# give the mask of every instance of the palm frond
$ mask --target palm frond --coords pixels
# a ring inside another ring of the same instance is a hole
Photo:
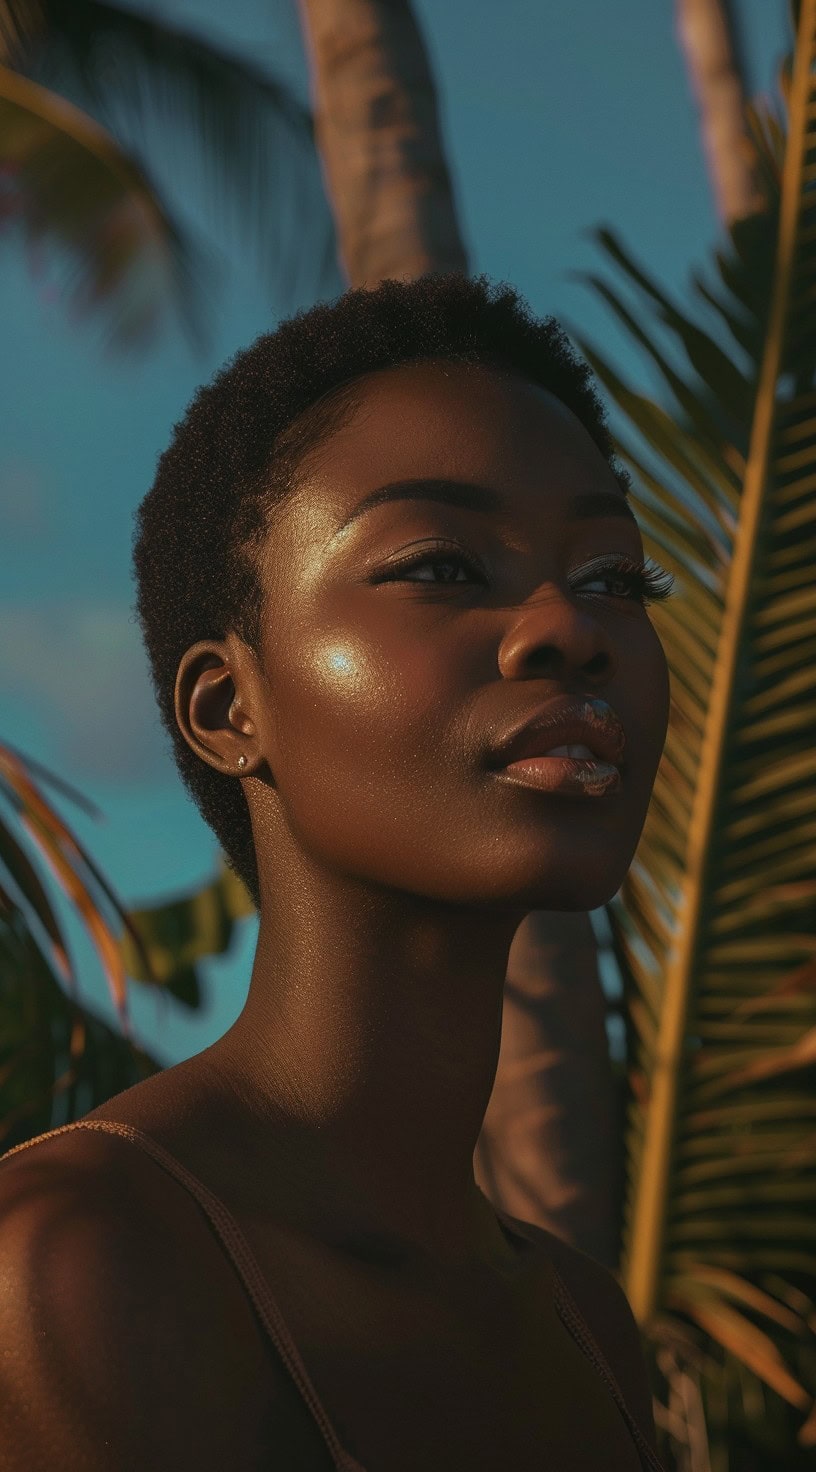
[[[0,789],[16,810],[19,822],[42,852],[69,898],[73,901],[95,943],[127,1038],[131,1036],[127,1006],[126,979],[119,944],[99,905],[99,890],[125,925],[150,977],[150,963],[140,938],[113,889],[65,823],[43,797],[24,761],[11,747],[0,745]],[[6,866],[6,871],[50,938],[58,965],[69,987],[76,992],[76,980],[58,923],[36,871],[9,829],[0,822],[0,855]]]
[[[202,263],[193,246],[165,208],[143,170],[100,125],[69,102],[4,66],[0,70],[0,223],[20,223],[33,253],[46,242],[59,247],[54,269],[75,310],[83,312],[93,305],[107,308],[111,340],[118,346],[133,346],[151,336],[169,300],[179,305],[185,326],[196,344],[201,341]]]
[[[0,1012],[0,1152],[81,1115],[161,1068],[149,1054],[103,1022],[75,998],[67,995],[60,985],[23,912],[0,883]]]
[[[179,1000],[198,999],[200,984],[196,963],[207,957],[226,953],[232,943],[237,921],[256,913],[248,892],[221,857],[217,878],[189,894],[130,911],[128,917],[130,924],[122,941],[123,963],[134,981],[160,982]],[[134,944],[133,931],[139,936],[139,945]]]
[[[147,973],[150,963],[139,936],[110,886],[80,844],[42,796],[21,753],[0,744],[0,791],[14,811],[19,825],[37,845],[91,934],[118,1009],[122,1035],[94,1016],[78,997],[77,980],[61,926],[40,874],[12,828],[0,818],[0,1148],[6,1149],[22,1140],[74,1118],[159,1069],[160,1065],[133,1041],[128,1017],[124,967],[119,943],[99,903],[99,889],[124,922]],[[66,792],[67,786],[37,763],[37,773]]]
[[[813,661],[816,650],[816,374],[816,0],[803,0],[781,149],[772,105],[754,104],[752,119],[771,192],[769,209],[734,226],[716,255],[716,282],[694,281],[702,315],[695,321],[662,291],[609,230],[596,239],[638,300],[630,309],[617,289],[594,277],[593,283],[625,329],[655,363],[673,400],[669,411],[634,390],[578,332],[572,334],[625,420],[617,451],[633,468],[645,549],[675,572],[678,597],[651,611],[673,678],[670,729],[635,863],[607,912],[627,1003],[630,1070],[623,1274],[628,1296],[644,1329],[676,1322],[701,1348],[699,1383],[711,1429],[754,1422],[795,1413],[802,1447],[814,1436],[816,1245],[816,1131],[806,1089],[816,1063],[816,899],[814,891],[816,755]],[[676,363],[646,325],[650,310],[673,347]]]
[[[229,949],[238,919],[255,913],[249,894],[222,857],[216,879],[198,892],[139,910],[125,911],[111,884],[43,796],[33,774],[99,817],[98,809],[53,772],[7,744],[0,744],[0,793],[14,811],[18,823],[44,855],[63,890],[73,902],[95,944],[120,1017],[121,1034],[96,1017],[78,996],[77,980],[59,920],[38,869],[8,823],[0,822],[0,1152],[39,1132],[74,1119],[162,1067],[133,1041],[127,1006],[126,980],[150,986],[192,1010],[201,1006],[201,990],[197,962]],[[123,934],[117,936],[102,904],[124,925]]]
[[[65,90],[117,135],[119,118],[135,125],[144,139],[147,120],[156,123],[169,140],[185,139],[193,145],[205,169],[215,217],[220,221],[235,212],[243,238],[255,248],[267,281],[289,295],[305,262],[319,293],[337,267],[333,221],[321,184],[311,114],[285,83],[235,53],[229,53],[184,30],[103,0],[37,0],[37,17],[16,47],[14,67],[58,91]],[[30,11],[30,0],[6,0],[12,14]]]

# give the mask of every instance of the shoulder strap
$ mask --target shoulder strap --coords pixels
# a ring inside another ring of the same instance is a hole
[[[563,1323],[582,1351],[602,1377],[625,1421],[635,1442],[645,1472],[666,1472],[662,1464],[629,1410],[614,1374],[597,1341],[562,1277],[553,1265],[553,1290],[556,1309]],[[538,1241],[524,1230],[525,1223],[494,1206],[493,1209],[512,1234],[532,1243]]]
[[[0,1155],[0,1162],[42,1141],[78,1128],[102,1130],[120,1136],[148,1153],[197,1200],[238,1273],[258,1315],[318,1425],[334,1461],[335,1472],[366,1472],[365,1468],[343,1448],[316,1391],[246,1237],[225,1204],[171,1154],[143,1131],[118,1121],[82,1119],[51,1130],[19,1144]],[[666,1472],[663,1466],[631,1414],[613,1372],[560,1274],[553,1268],[554,1297],[557,1310],[567,1330],[602,1377],[625,1420],[638,1449],[645,1472]],[[522,1224],[499,1211],[515,1233]]]
[[[562,1278],[554,1268],[554,1292],[556,1307],[562,1321],[586,1356],[594,1365],[605,1382],[628,1426],[641,1458],[644,1472],[666,1472],[655,1451],[647,1441],[627,1406],[615,1376],[596,1340]]]
[[[196,1199],[240,1277],[258,1315],[319,1427],[334,1461],[336,1472],[367,1472],[360,1463],[344,1450],[312,1383],[295,1344],[287,1328],[252,1249],[234,1217],[222,1201],[161,1145],[141,1130],[120,1122],[104,1119],[82,1119],[51,1130],[11,1148],[0,1157],[0,1162],[42,1141],[78,1128],[100,1130],[121,1136],[150,1155]]]

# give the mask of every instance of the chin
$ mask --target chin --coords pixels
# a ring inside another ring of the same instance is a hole
[[[585,878],[572,884],[561,875],[560,881],[537,884],[519,892],[514,896],[507,895],[500,907],[510,912],[522,911],[525,915],[538,911],[547,911],[569,913],[584,913],[597,909],[609,903],[617,893],[620,885],[613,882],[588,888]]]
[[[550,910],[565,913],[587,913],[600,908],[608,904],[617,892],[607,890],[598,893],[584,892],[580,894],[554,898],[551,893],[545,901],[535,907],[542,910]]]
[[[571,883],[569,874],[562,874],[556,883],[550,883],[542,888],[534,908],[567,912],[588,912],[606,906],[618,893],[626,873],[626,869],[622,873],[617,871],[611,876],[600,875],[590,883],[585,873]]]

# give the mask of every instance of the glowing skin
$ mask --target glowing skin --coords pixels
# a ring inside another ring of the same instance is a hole
[[[511,1251],[474,1179],[471,1160],[498,1066],[503,980],[513,935],[531,909],[590,910],[610,900],[623,882],[640,838],[668,726],[669,682],[666,658],[647,611],[620,587],[568,588],[585,564],[603,554],[644,555],[637,524],[620,516],[571,521],[566,511],[574,494],[600,488],[623,494],[590,434],[556,397],[518,377],[444,363],[422,363],[367,376],[360,406],[304,465],[300,487],[270,535],[264,569],[267,602],[260,664],[236,636],[195,645],[180,664],[175,703],[181,730],[202,759],[234,775],[241,752],[263,895],[259,939],[246,1006],[228,1034],[194,1061],[233,1098],[243,1151],[236,1168],[311,1233],[450,1263],[506,1260]],[[486,751],[501,731],[543,701],[561,693],[599,695],[610,703],[628,735],[622,790],[598,801],[550,794],[498,782],[486,765]],[[457,479],[492,488],[505,498],[503,518],[421,500],[380,505],[337,531],[364,494],[385,483],[424,476]],[[459,569],[448,583],[428,565],[400,572],[403,582],[373,580],[417,543],[435,537],[461,543],[463,557],[480,562],[488,584]]]

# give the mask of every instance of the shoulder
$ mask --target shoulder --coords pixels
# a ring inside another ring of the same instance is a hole
[[[136,1328],[144,1323],[148,1302],[157,1317],[178,1323],[185,1315],[190,1324],[222,1323],[235,1307],[246,1317],[247,1301],[222,1248],[195,1199],[139,1146],[106,1130],[79,1129],[39,1140],[15,1155],[0,1156],[0,1236],[4,1250],[14,1250],[19,1267],[30,1266],[33,1290],[39,1295],[73,1295],[88,1276],[94,1279],[93,1305],[101,1313],[127,1313],[129,1306],[142,1305]],[[172,1297],[172,1312],[166,1313],[169,1293]],[[226,1291],[235,1283],[233,1297]]]
[[[616,1378],[628,1408],[650,1444],[656,1445],[651,1391],[646,1370],[639,1327],[623,1290],[614,1274],[586,1253],[572,1246],[545,1229],[533,1224],[519,1221],[519,1225],[558,1272],[587,1323]]]
[[[0,1374],[0,1422],[14,1427],[14,1449],[20,1458],[8,1470],[43,1468],[58,1453],[67,1472],[81,1466],[91,1472],[134,1472],[137,1467],[165,1465],[204,1472],[230,1465],[237,1445],[248,1468],[257,1465],[261,1448],[273,1452],[275,1384],[286,1401],[285,1377],[271,1375],[261,1338],[247,1300],[198,1210],[155,1164],[133,1146],[102,1131],[78,1130],[42,1140],[0,1162],[0,1340],[18,1347]],[[201,1386],[218,1384],[218,1396],[201,1396]]]
[[[17,1153],[0,1156],[0,1228],[5,1239],[34,1250],[30,1228],[36,1223],[46,1223],[52,1218],[60,1223],[60,1251],[82,1254],[86,1245],[103,1246],[112,1260],[117,1253],[132,1255],[134,1271],[143,1260],[146,1266],[162,1238],[160,1225],[166,1217],[168,1201],[156,1168],[137,1148],[106,1131],[81,1129],[39,1137]],[[172,1253],[172,1241],[163,1240],[166,1250]]]

